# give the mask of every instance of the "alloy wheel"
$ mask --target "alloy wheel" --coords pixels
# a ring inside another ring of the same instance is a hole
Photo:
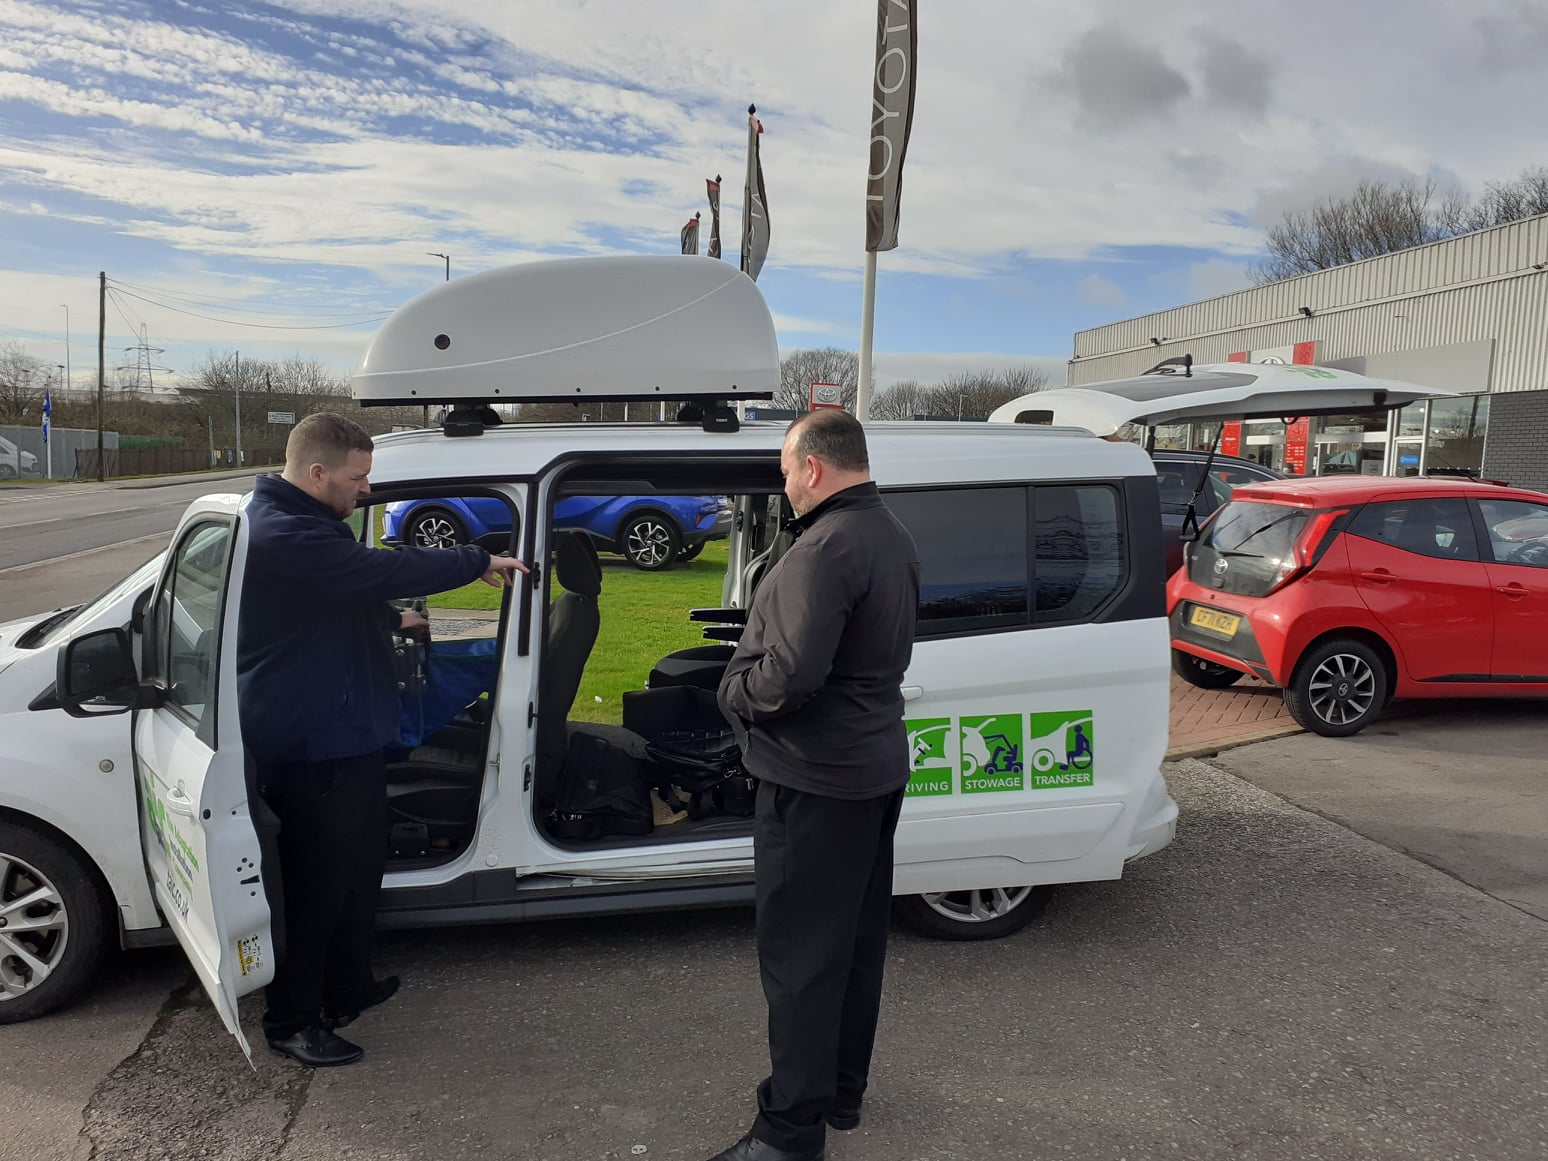
[[[1351,654],[1335,653],[1322,661],[1312,673],[1307,688],[1310,705],[1314,713],[1322,720],[1336,726],[1345,726],[1370,713],[1378,695],[1377,676],[1365,659]]]
[[[69,937],[69,919],[60,892],[52,882],[32,865],[16,857],[0,852],[0,1003],[25,995],[46,981],[64,957]]]
[[[990,922],[1010,913],[1027,901],[1034,891],[1031,886],[1012,888],[998,888],[924,894],[920,897],[930,909],[945,918],[957,923],[974,924]]]
[[[634,522],[627,531],[626,551],[631,560],[645,568],[658,568],[672,556],[672,532],[660,521],[647,519]]]
[[[434,548],[454,547],[460,543],[459,531],[448,517],[438,514],[428,514],[415,521],[413,540],[415,547]]]

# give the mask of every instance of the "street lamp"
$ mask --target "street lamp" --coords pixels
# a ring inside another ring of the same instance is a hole
[[[449,282],[450,272],[450,258],[448,254],[433,252],[426,252],[428,256],[437,257],[443,259],[445,263],[445,280]]]
[[[65,387],[67,391],[71,387],[69,366],[70,362],[70,340],[69,335],[70,331],[69,308],[67,304],[60,304],[65,312],[65,339],[66,353],[65,376]]]

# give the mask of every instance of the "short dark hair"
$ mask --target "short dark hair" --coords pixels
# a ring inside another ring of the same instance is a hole
[[[794,452],[801,458],[811,456],[843,471],[865,471],[869,469],[868,452],[863,426],[857,418],[844,409],[824,408],[800,415],[792,421],[787,431],[795,435]]]
[[[341,467],[353,451],[373,452],[373,438],[360,424],[340,414],[328,412],[318,412],[305,417],[293,429],[286,443],[286,463],[288,468],[306,471],[314,462],[331,471]]]

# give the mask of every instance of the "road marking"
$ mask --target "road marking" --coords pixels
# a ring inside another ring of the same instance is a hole
[[[0,525],[0,531],[11,531],[22,528],[33,527],[48,524],[63,522],[66,518],[61,517],[13,524]]]
[[[37,561],[0,569],[0,577],[41,567],[45,565],[66,561],[114,549],[155,540],[170,541],[173,534],[172,530],[151,534]]]

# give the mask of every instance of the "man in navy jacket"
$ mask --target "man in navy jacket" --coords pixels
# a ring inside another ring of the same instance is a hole
[[[243,739],[255,762],[258,792],[279,820],[277,846],[284,907],[285,956],[268,991],[264,1027],[271,1048],[309,1067],[353,1063],[364,1051],[334,1032],[397,991],[397,977],[375,980],[369,960],[374,914],[385,862],[387,823],[384,747],[395,737],[399,712],[390,633],[426,631],[429,622],[416,613],[399,611],[386,602],[460,587],[478,578],[498,587],[526,568],[515,559],[476,547],[383,551],[360,544],[344,522],[369,489],[373,442],[365,429],[341,415],[319,412],[298,423],[288,440],[283,474],[259,476],[247,512],[249,543],[238,634],[238,679]]]

